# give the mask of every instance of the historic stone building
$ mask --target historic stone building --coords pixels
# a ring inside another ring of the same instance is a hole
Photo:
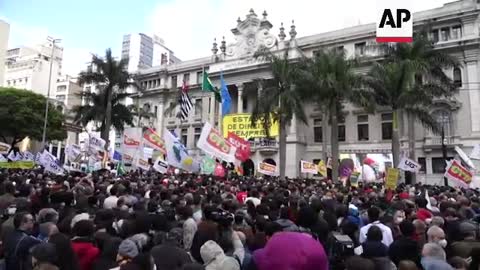
[[[161,133],[164,128],[175,131],[193,154],[202,155],[196,146],[203,124],[208,121],[218,127],[221,123],[219,107],[211,92],[201,92],[202,70],[207,70],[214,84],[220,87],[219,76],[222,70],[232,98],[232,113],[247,113],[252,111],[257,95],[244,89],[256,88],[262,91],[257,79],[269,79],[271,75],[267,64],[252,56],[262,45],[274,52],[289,50],[289,57],[293,59],[302,54],[310,58],[319,48],[343,48],[349,57],[364,56],[373,60],[382,57],[366,48],[375,41],[375,24],[362,25],[325,33],[298,38],[294,23],[285,29],[282,23],[278,36],[272,33],[272,24],[268,21],[266,12],[258,16],[252,9],[244,20],[238,19],[236,27],[232,31],[236,42],[228,44],[223,40],[213,44],[212,53],[206,57],[142,70],[139,75],[143,89],[139,104],[148,104],[157,117],[149,123]],[[419,28],[429,24],[431,36],[437,48],[457,57],[462,67],[445,71],[461,86],[457,95],[447,100],[438,100],[431,110],[445,129],[448,156],[454,156],[454,146],[459,146],[468,153],[476,143],[480,143],[480,80],[479,76],[480,44],[479,26],[480,2],[476,0],[462,0],[446,4],[442,7],[414,14],[414,28]],[[391,153],[391,112],[386,108],[374,114],[368,114],[360,108],[345,104],[345,117],[341,121],[339,129],[340,153],[350,154]],[[322,125],[321,112],[312,104],[305,107],[309,121],[309,125],[294,121],[290,127],[287,142],[287,176],[299,176],[299,163],[300,159],[312,161],[321,159],[323,151],[322,141],[330,139],[322,137],[322,129],[331,129]],[[415,123],[415,157],[423,166],[419,181],[440,182],[445,165],[441,150],[442,138],[422,128],[420,124]],[[166,108],[176,103],[177,92],[185,80],[190,88],[189,93],[194,105],[188,120],[183,122],[175,117],[176,111],[165,113]],[[246,167],[255,166],[266,158],[278,162],[278,142],[255,139],[252,143],[252,156]],[[408,150],[408,123],[403,116],[400,126],[403,152]],[[365,66],[358,72],[367,72],[369,67]]]

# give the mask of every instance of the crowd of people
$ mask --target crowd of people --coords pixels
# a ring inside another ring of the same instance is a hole
[[[480,269],[480,246],[479,235],[480,199],[478,190],[467,190],[453,187],[400,184],[395,190],[385,190],[381,183],[359,183],[357,187],[345,186],[332,180],[285,179],[233,176],[225,178],[188,174],[166,175],[150,172],[131,172],[122,176],[116,176],[107,171],[88,174],[51,175],[40,170],[10,170],[0,171],[0,210],[3,216],[0,234],[2,267],[8,270],[191,270],[195,269],[218,270],[321,270],[325,269],[370,270],[396,269],[407,270]]]

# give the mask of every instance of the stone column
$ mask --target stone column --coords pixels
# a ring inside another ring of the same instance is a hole
[[[238,84],[237,86],[238,92],[237,109],[237,113],[243,113],[243,97],[242,99],[243,93],[243,84]]]
[[[58,142],[57,147],[57,151],[56,155],[57,159],[60,159],[61,153],[62,142]]]
[[[159,97],[158,102],[158,106],[157,110],[156,121],[155,125],[157,133],[161,136],[163,136],[164,120],[165,116],[164,112],[165,108],[165,98],[163,95]]]

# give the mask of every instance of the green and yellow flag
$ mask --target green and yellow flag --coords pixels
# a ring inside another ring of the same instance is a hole
[[[219,102],[221,103],[221,96],[220,92],[212,83],[209,77],[207,72],[204,69],[203,73],[202,78],[203,76],[202,85],[202,90],[205,91],[213,92],[215,95],[215,99]]]

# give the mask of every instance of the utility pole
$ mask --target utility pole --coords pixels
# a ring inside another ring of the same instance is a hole
[[[42,136],[42,151],[45,149],[46,139],[47,124],[48,120],[49,102],[51,85],[52,73],[54,57],[55,48],[55,44],[59,43],[62,40],[58,39],[55,39],[51,37],[48,37],[47,40],[51,43],[52,47],[51,51],[50,64],[49,76],[47,93],[45,109],[44,124]]]

